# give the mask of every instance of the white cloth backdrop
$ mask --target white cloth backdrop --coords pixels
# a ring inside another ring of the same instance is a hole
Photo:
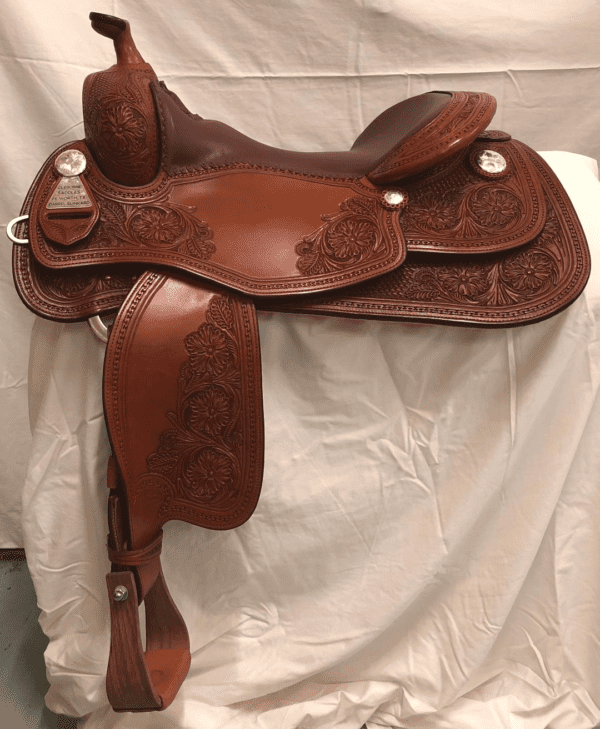
[[[586,293],[569,310],[545,323],[501,332],[261,314],[267,450],[263,495],[253,519],[233,532],[211,532],[175,522],[166,527],[164,572],[192,635],[193,667],[176,703],[158,715],[117,715],[107,707],[104,685],[109,629],[105,590],[105,463],[108,450],[100,398],[103,349],[84,324],[65,326],[38,320],[33,326],[29,374],[32,447],[25,436],[26,362],[32,322],[11,290],[8,245],[2,249],[3,345],[2,524],[5,546],[19,545],[20,494],[23,492],[23,537],[47,635],[48,705],[57,712],[87,716],[81,726],[225,729],[299,729],[405,727],[424,729],[587,729],[600,723],[600,691],[597,680],[600,655],[600,496],[598,485],[600,414],[600,228],[597,217],[600,194],[593,161],[573,154],[547,154],[575,202],[589,239],[596,267]],[[3,62],[2,216],[16,216],[27,186],[48,153],[65,141],[82,137],[80,96],[83,77],[114,62],[110,42],[92,33],[86,16],[91,8],[130,19],[140,51],[191,109],[207,117],[218,118],[267,143],[299,149],[344,149],[374,115],[401,98],[433,88],[487,90],[500,99],[496,126],[538,148],[562,148],[596,157],[600,110],[591,88],[599,85],[597,3],[431,3],[371,1],[267,2],[55,2],[46,5],[8,0],[3,7]]]

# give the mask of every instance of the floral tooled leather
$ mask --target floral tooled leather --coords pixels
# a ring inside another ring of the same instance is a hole
[[[408,185],[409,203],[403,212],[401,222],[409,250],[444,251],[450,253],[484,253],[511,249],[531,241],[543,228],[546,216],[545,201],[538,175],[532,168],[526,147],[518,142],[497,143],[493,141],[477,142],[472,149],[461,153],[438,168],[418,176]],[[507,172],[497,179],[480,173],[472,164],[472,159],[482,149],[499,150],[507,160]]]
[[[311,175],[287,174],[240,164],[202,172],[193,172],[175,176],[162,174],[150,185],[130,189],[110,184],[89,161],[89,178],[92,195],[100,210],[99,220],[89,235],[68,250],[47,238],[37,224],[30,228],[31,244],[35,258],[45,267],[56,269],[111,264],[163,265],[223,284],[241,292],[261,296],[273,296],[336,289],[393,269],[405,259],[406,247],[396,210],[386,209],[380,202],[380,191],[365,180],[329,179]],[[352,197],[357,198],[370,222],[375,225],[375,242],[350,255],[338,238],[345,232],[340,228],[333,252],[335,265],[316,267],[297,265],[302,254],[296,246],[320,229],[323,217]],[[38,220],[50,194],[53,178],[51,170],[41,174],[32,200],[31,219]],[[89,160],[90,152],[83,142],[68,145],[72,149],[81,151]]]
[[[141,185],[150,182],[158,172],[159,154],[157,120],[149,84],[157,79],[152,68],[145,63],[134,66],[114,66],[107,71],[93,74],[85,80],[83,94],[83,103],[86,140],[99,167],[110,180],[125,185]]]
[[[388,281],[390,298],[401,300],[413,300],[417,303],[429,302],[438,305],[446,303],[481,307],[482,312],[489,309],[518,305],[523,306],[529,302],[542,297],[558,284],[566,262],[558,252],[560,245],[556,229],[556,215],[553,208],[549,214],[549,224],[530,246],[502,257],[490,256],[476,262],[470,260],[451,265],[440,265],[436,266],[420,265],[418,261],[409,263],[396,279]]]
[[[582,290],[590,270],[585,239],[568,198],[544,162],[524,145],[508,141],[510,137],[498,132],[479,139],[476,144],[503,150],[510,164],[509,174],[496,181],[480,176],[472,167],[468,152],[418,176],[408,185],[409,203],[402,211],[388,211],[407,233],[408,258],[400,268],[363,286],[356,286],[326,299],[278,300],[274,306],[258,301],[260,308],[451,322],[465,320],[461,302],[472,308],[466,319],[484,326],[505,326],[546,317],[563,307]],[[63,269],[52,270],[35,263],[27,247],[15,246],[13,266],[18,289],[26,304],[41,315],[64,322],[119,308],[140,269],[132,263],[126,275],[117,276],[109,263],[82,269],[67,275]],[[375,233],[370,226],[372,207],[346,202],[326,216],[314,234],[296,242],[294,263],[307,271],[334,268],[370,249]],[[151,257],[166,230],[173,234],[173,246],[185,245],[186,237],[178,237],[184,215],[179,209],[175,219],[162,207],[147,207],[145,215],[134,216],[135,205],[125,206],[108,200],[95,235],[126,241]],[[202,225],[194,244],[197,258],[216,242]],[[549,297],[535,281],[556,281],[559,293]],[[497,257],[485,252],[497,244],[509,248]],[[552,239],[552,256],[539,249],[541,242]],[[494,295],[485,293],[488,282],[497,282]],[[32,190],[23,211],[28,212],[36,189]],[[457,254],[462,251],[476,255],[467,260]],[[526,310],[519,310],[524,298],[530,301]],[[355,231],[344,228],[354,220]],[[517,186],[515,178],[525,180]],[[512,299],[513,305],[500,303]],[[427,282],[421,291],[419,282]]]
[[[259,340],[254,305],[230,290],[249,292],[262,307],[282,311],[509,327],[543,319],[568,306],[584,288],[591,267],[585,237],[569,200],[549,168],[535,154],[503,133],[484,132],[495,111],[495,100],[486,94],[435,92],[392,106],[369,125],[348,152],[304,154],[272,149],[224,125],[196,118],[161,85],[135,48],[127,21],[92,13],[93,28],[114,40],[118,63],[106,72],[88,77],[84,89],[85,141],[67,145],[87,162],[81,184],[57,184],[52,155],[36,179],[24,204],[30,246],[14,246],[13,269],[18,292],[32,311],[52,319],[72,321],[121,307],[108,339],[103,386],[105,417],[117,467],[109,466],[109,553],[114,571],[107,579],[111,604],[112,641],[106,689],[116,711],[160,709],[170,705],[191,664],[185,624],[167,592],[158,560],[162,525],[173,518],[216,530],[238,527],[252,514],[260,494],[264,448]],[[137,588],[148,607],[146,653],[142,649],[136,598]]]
[[[569,200],[557,179],[540,157],[529,151],[529,158],[543,186],[545,217],[545,225],[539,234],[529,243],[507,252],[481,255],[448,255],[423,252],[410,253],[402,267],[371,282],[346,289],[344,296],[310,297],[300,302],[283,302],[277,309],[297,312],[405,320],[471,324],[477,326],[513,326],[542,320],[565,308],[581,293],[589,277],[590,259],[583,232]],[[511,216],[511,208],[505,199],[499,196],[497,209],[492,207],[489,213],[500,226]],[[445,220],[437,210],[437,220],[442,224],[450,224],[451,215]]]
[[[296,246],[296,252],[299,256],[296,266],[305,275],[319,274],[342,270],[352,264],[366,259],[382,242],[383,232],[387,224],[386,218],[389,214],[376,198],[352,197],[340,204],[338,213],[320,216],[325,223],[309,236],[304,237]]]
[[[194,256],[201,260],[208,260],[217,248],[212,241],[213,232],[206,222],[199,219],[193,215],[194,207],[171,204],[167,201],[159,202],[141,208],[131,205],[121,205],[107,200],[103,208],[103,216],[94,242],[90,242],[90,250],[94,245],[101,246],[104,240],[110,239],[117,244],[128,245],[164,251],[173,250],[188,256]]]
[[[216,529],[234,528],[248,519],[256,504],[262,480],[263,437],[259,342],[255,313],[251,302],[202,283],[160,273],[146,273],[136,282],[114,323],[106,355],[104,385],[105,412],[114,452],[127,491],[132,523],[141,525],[132,536],[134,549],[164,523],[173,518]]]
[[[118,62],[107,70],[89,75],[85,80],[83,90],[83,112],[86,140],[96,162],[109,180],[122,185],[143,185],[150,182],[158,172],[159,156],[159,135],[155,109],[150,84],[157,79],[152,67],[144,61],[133,42],[128,24],[105,15],[103,19],[97,14],[95,29],[102,34],[113,39]]]
[[[367,176],[375,184],[390,184],[399,179],[419,173],[441,163],[469,145],[487,126],[492,120],[496,107],[495,99],[486,93],[453,92],[450,103],[436,118],[389,153]]]
[[[214,508],[229,508],[234,497],[232,486],[239,480],[242,469],[240,461],[244,444],[241,410],[244,402],[239,369],[241,360],[232,306],[228,297],[213,297],[206,313],[206,321],[184,338],[188,361],[181,365],[176,406],[167,416],[173,427],[164,431],[160,437],[160,445],[147,459],[148,472],[160,474],[170,481],[169,496],[161,508],[169,509],[171,500],[187,500],[209,504]]]

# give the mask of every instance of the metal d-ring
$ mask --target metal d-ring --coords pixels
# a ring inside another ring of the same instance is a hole
[[[88,319],[88,323],[92,331],[97,338],[104,343],[108,343],[108,328],[104,323],[99,315],[97,315]],[[21,222],[29,219],[29,215],[22,215],[13,219],[8,223],[6,233],[8,237],[13,243],[23,245],[29,244],[29,240],[25,238],[18,238],[14,235],[13,230],[14,226]]]
[[[99,315],[96,315],[88,319],[88,324],[90,328],[96,337],[102,342],[107,343],[108,341],[108,327],[104,323]]]
[[[22,239],[15,236],[12,231],[13,227],[19,223],[29,219],[29,215],[23,215],[17,217],[13,219],[8,223],[6,232],[7,236],[13,243],[18,244],[24,245],[29,244],[29,240],[25,238]]]

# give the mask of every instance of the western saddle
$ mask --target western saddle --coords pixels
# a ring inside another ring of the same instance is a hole
[[[232,529],[249,519],[258,501],[263,471],[263,428],[260,351],[255,309],[484,327],[509,327],[537,322],[560,312],[582,292],[589,276],[590,260],[584,233],[567,195],[549,167],[536,153],[504,132],[486,130],[495,112],[495,99],[486,93],[433,91],[402,101],[383,112],[362,132],[349,151],[304,153],[267,147],[224,124],[191,114],[139,55],[126,21],[92,12],[92,28],[115,42],[117,64],[84,80],[83,99],[85,139],[64,145],[50,156],[32,184],[19,217],[9,225],[16,288],[25,305],[40,316],[65,323],[91,319],[95,330],[108,336],[103,383],[106,422],[113,451],[108,467],[110,572],[107,577],[112,633],[107,679],[108,697],[116,711],[163,710],[172,702],[191,665],[187,628],[167,589],[160,564],[162,525],[173,518],[211,529]],[[142,600],[146,609],[146,650],[142,646],[137,609]],[[117,313],[108,335],[99,315]]]

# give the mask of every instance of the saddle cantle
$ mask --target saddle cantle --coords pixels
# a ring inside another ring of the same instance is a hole
[[[109,336],[104,371],[104,407],[113,456],[109,464],[109,592],[112,634],[107,680],[108,697],[116,711],[164,710],[174,698],[191,665],[186,625],[169,595],[160,565],[162,525],[174,518],[211,529],[232,529],[248,519],[258,502],[264,463],[260,354],[255,309],[494,327],[534,323],[560,312],[581,293],[589,277],[590,261],[584,234],[569,199],[552,171],[534,151],[503,132],[486,131],[495,111],[495,99],[484,93],[435,91],[405,100],[385,111],[362,132],[348,152],[302,153],[273,148],[251,139],[223,123],[194,116],[158,79],[134,46],[127,21],[92,12],[92,28],[115,41],[117,64],[86,79],[83,92],[85,139],[64,145],[50,156],[32,184],[20,216],[10,225],[15,285],[26,306],[42,317],[68,323],[118,311]],[[142,599],[146,607],[146,650],[142,646],[137,608]]]

